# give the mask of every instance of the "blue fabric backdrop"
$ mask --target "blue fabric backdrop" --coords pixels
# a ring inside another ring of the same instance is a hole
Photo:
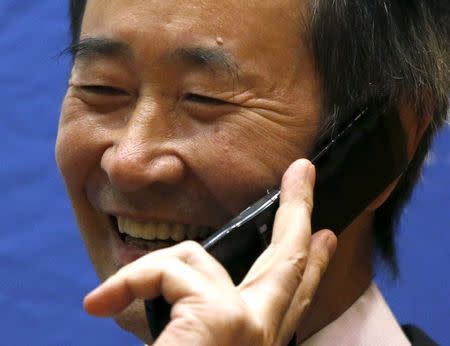
[[[120,330],[112,321],[91,318],[83,312],[81,305],[84,294],[98,284],[78,234],[65,193],[54,162],[53,153],[60,104],[65,87],[69,63],[68,58],[57,58],[58,54],[68,43],[66,1],[42,0],[0,0],[0,80],[2,89],[0,93],[1,109],[0,144],[0,179],[3,192],[0,202],[3,224],[0,234],[0,312],[0,343],[4,345],[139,345],[138,341]],[[449,278],[450,250],[450,148],[450,132],[447,127],[437,139],[422,181],[404,215],[399,238],[401,276],[397,282],[390,282],[382,272],[377,279],[394,312],[402,323],[413,322],[421,326],[441,344],[450,344],[450,282]]]

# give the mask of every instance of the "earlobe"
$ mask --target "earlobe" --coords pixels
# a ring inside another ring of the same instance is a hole
[[[401,105],[399,111],[399,115],[405,132],[406,138],[407,153],[409,162],[412,160],[421,141],[423,136],[431,123],[432,117],[432,112],[429,112],[421,117],[418,116],[416,110],[410,105]],[[392,183],[368,206],[367,210],[372,212],[379,208],[389,197],[397,185],[401,177],[399,177]]]

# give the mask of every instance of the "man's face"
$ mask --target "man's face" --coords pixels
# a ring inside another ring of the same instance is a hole
[[[149,249],[154,249],[171,243],[157,238],[200,238],[209,229],[217,228],[264,193],[266,189],[278,185],[284,171],[293,160],[307,156],[312,147],[318,129],[321,96],[310,53],[302,37],[304,20],[298,0],[231,1],[201,0],[186,1],[176,0],[88,0],[80,38],[85,42],[76,59],[62,109],[56,152],[57,161],[64,177],[82,235],[98,275],[103,280]],[[135,238],[156,238],[150,243]],[[118,224],[121,228],[126,234],[119,235]]]

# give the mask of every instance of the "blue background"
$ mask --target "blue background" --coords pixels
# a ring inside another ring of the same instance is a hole
[[[138,341],[120,330],[112,321],[92,318],[83,312],[81,305],[83,295],[98,284],[78,234],[67,198],[54,162],[53,151],[60,105],[69,71],[69,58],[57,58],[59,52],[68,44],[67,1],[41,0],[0,0],[0,104],[1,108],[0,119],[0,179],[2,191],[0,205],[2,225],[0,233],[0,344],[7,345],[139,345]],[[450,344],[450,271],[448,267],[450,263],[450,133],[448,126],[437,139],[425,171],[423,180],[416,190],[413,200],[405,211],[398,240],[400,255],[401,277],[395,282],[390,281],[380,269],[377,280],[400,323],[413,322],[422,327],[440,344]]]

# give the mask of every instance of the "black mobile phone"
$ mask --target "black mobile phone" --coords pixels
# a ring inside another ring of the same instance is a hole
[[[335,136],[325,141],[325,145],[319,145],[311,160],[316,167],[316,182],[314,190],[314,207],[312,215],[312,232],[325,228],[330,229],[337,234],[341,233],[384,189],[404,172],[408,164],[404,131],[397,111],[382,109],[378,103],[366,106],[357,113],[348,124],[339,130]],[[266,249],[270,242],[274,217],[279,205],[280,188],[275,188],[270,190],[260,199],[250,206],[204,241],[201,245],[226,268],[235,284],[239,284],[261,253]],[[162,297],[144,302],[150,329],[155,338],[159,335],[170,320],[170,305],[162,298]]]

